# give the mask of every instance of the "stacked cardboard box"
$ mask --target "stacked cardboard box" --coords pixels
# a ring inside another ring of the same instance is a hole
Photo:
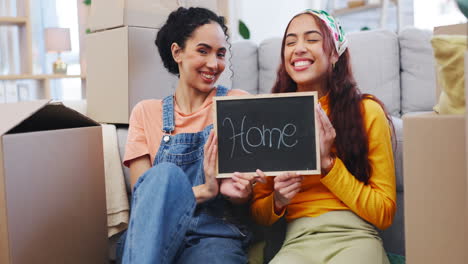
[[[217,12],[219,0],[186,0],[182,1],[168,0],[101,0],[92,3],[89,21],[92,33],[87,36],[87,90],[88,115],[99,122],[127,124],[131,111],[135,104],[144,99],[156,98],[160,99],[174,92],[177,81],[177,77],[168,73],[162,63],[154,42],[158,30],[165,22],[170,12],[181,6],[187,7],[192,6],[205,7]]]

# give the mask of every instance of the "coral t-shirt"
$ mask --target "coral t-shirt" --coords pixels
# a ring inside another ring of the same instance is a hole
[[[162,100],[152,99],[139,102],[133,109],[129,121],[129,128],[124,159],[123,164],[128,167],[132,160],[145,155],[149,155],[153,164],[155,157],[160,145],[161,140],[164,134],[162,130],[163,125],[162,116],[162,111],[163,107]],[[183,114],[177,104],[174,104],[174,113],[175,129],[172,134],[187,133],[194,133],[202,131],[205,127],[213,123],[213,115],[212,108],[213,98],[216,94],[216,89],[213,89],[207,97],[201,107],[196,111],[189,114]],[[241,90],[230,90],[227,96],[235,96],[249,94]]]

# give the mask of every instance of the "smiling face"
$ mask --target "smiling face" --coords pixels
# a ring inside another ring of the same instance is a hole
[[[198,27],[186,41],[183,49],[174,42],[171,47],[174,59],[178,64],[180,76],[180,82],[185,86],[199,90],[201,92],[208,92],[213,88],[215,83],[225,68],[225,57],[227,49],[226,37],[221,27],[216,23],[209,23]]]
[[[323,45],[325,38],[324,34],[329,32],[322,32],[312,14],[302,14],[293,19],[290,23],[285,35],[283,55],[285,70],[289,75],[297,84],[298,91],[320,90],[324,85],[327,74],[331,68],[331,64],[336,62],[338,58],[334,52],[332,56],[324,50]]]

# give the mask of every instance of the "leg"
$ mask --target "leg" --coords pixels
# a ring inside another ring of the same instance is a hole
[[[186,248],[181,253],[178,259],[175,263],[180,264],[200,263],[221,264],[238,264],[247,263],[246,253],[243,249],[241,240],[232,238],[214,237],[204,237],[199,239],[193,239],[187,243]]]
[[[380,241],[376,239],[368,238],[364,238],[362,239],[355,239],[352,246],[344,249],[334,256],[328,263],[333,264],[357,263],[362,264],[389,264],[389,261],[384,249]]]
[[[123,263],[134,263],[138,264],[153,263],[171,263],[178,249],[183,242],[186,231],[192,218],[196,203],[191,184],[183,171],[178,167],[171,163],[160,163],[149,170],[141,176],[135,186],[132,198],[131,213],[130,220],[124,247],[123,259]]]
[[[388,260],[377,232],[372,226],[350,211],[334,211],[312,218],[305,217],[297,219],[289,223],[285,241],[281,249],[275,257],[270,263],[330,263],[334,264],[355,263],[365,264],[369,263],[378,264],[389,264]]]
[[[301,255],[302,252],[291,250],[280,250],[275,256],[269,263],[272,264],[280,264],[284,263],[293,264],[300,264],[304,263],[319,264],[319,262],[315,262],[310,258],[309,257],[302,254]]]

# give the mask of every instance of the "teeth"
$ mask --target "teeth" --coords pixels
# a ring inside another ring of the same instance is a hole
[[[202,76],[208,79],[213,79],[214,77],[214,75],[207,74],[205,73],[201,73]]]
[[[298,67],[303,66],[310,65],[311,63],[311,62],[307,60],[308,61],[298,61],[294,63],[294,66]]]

